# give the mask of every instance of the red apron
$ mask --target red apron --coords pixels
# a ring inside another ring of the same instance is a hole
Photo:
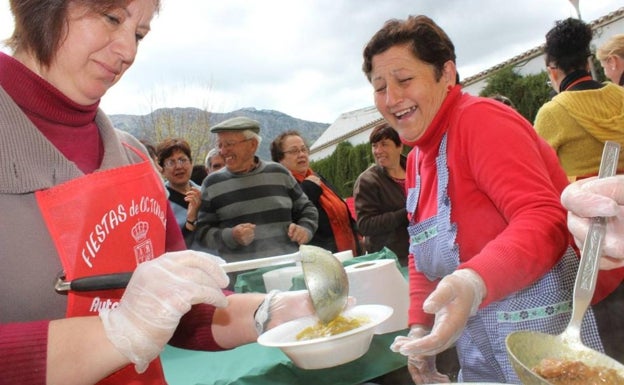
[[[158,257],[165,251],[167,201],[162,181],[158,178],[150,161],[133,148],[128,146],[144,158],[144,162],[89,174],[35,194],[41,212],[55,245],[63,266],[66,281],[94,275],[133,271],[139,263]],[[96,316],[101,308],[117,307],[124,290],[111,290],[68,293],[67,317],[80,316]],[[137,375],[133,365],[126,366],[97,384],[166,385],[160,360],[156,359],[151,363],[146,372]]]

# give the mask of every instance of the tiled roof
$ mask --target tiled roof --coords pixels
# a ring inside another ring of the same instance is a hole
[[[341,114],[337,120],[325,130],[325,131],[314,143],[310,148],[313,153],[321,150],[329,146],[335,145],[362,131],[366,130],[375,125],[383,120],[375,106],[368,107]]]
[[[531,59],[542,54],[545,46],[545,43],[524,52],[505,61],[467,78],[462,80],[462,85],[467,86],[480,80],[503,68],[523,62]],[[595,30],[603,26],[621,18],[624,17],[624,7],[612,12],[589,23],[590,26]]]

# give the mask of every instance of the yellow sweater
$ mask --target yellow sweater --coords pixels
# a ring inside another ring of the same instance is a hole
[[[599,89],[561,92],[550,101],[544,104],[537,113],[534,126],[540,136],[544,138],[555,150],[561,164],[569,178],[596,175],[599,168],[604,142],[608,140],[619,142],[624,147],[624,87],[610,83]],[[624,170],[624,155],[619,158],[619,170]]]

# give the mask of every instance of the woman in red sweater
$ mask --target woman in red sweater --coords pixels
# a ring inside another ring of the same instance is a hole
[[[408,157],[406,181],[410,240],[409,275],[410,284],[409,335],[396,338],[391,348],[408,357],[408,367],[416,383],[449,382],[435,367],[435,355],[456,344],[460,363],[459,381],[519,383],[506,355],[505,337],[514,330],[530,329],[552,334],[560,334],[569,320],[572,289],[578,263],[566,225],[566,212],[558,199],[567,181],[554,152],[536,133],[530,123],[511,108],[491,99],[475,97],[462,92],[456,67],[454,45],[444,31],[427,16],[411,16],[404,20],[390,20],[374,35],[365,48],[363,69],[373,87],[376,106],[386,120],[400,135],[403,142],[413,148]],[[592,311],[586,315],[582,333],[585,343],[596,349],[603,349]],[[597,289],[596,298],[606,295],[613,287]]]
[[[167,342],[190,349],[223,349],[254,341],[260,332],[287,320],[312,313],[307,291],[266,296],[262,294],[226,294],[222,290],[229,282],[216,256],[187,250],[160,180],[143,145],[128,134],[115,130],[107,117],[97,108],[101,98],[134,62],[139,41],[150,31],[150,22],[160,6],[157,0],[76,0],[54,1],[10,0],[10,6],[15,18],[15,30],[8,42],[14,56],[0,54],[0,268],[0,354],[1,384],[166,384],[158,356]],[[54,289],[55,276],[60,273],[66,280],[125,271],[135,271],[126,289],[57,293]]]

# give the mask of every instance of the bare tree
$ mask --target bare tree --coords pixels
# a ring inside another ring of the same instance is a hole
[[[141,131],[146,138],[156,144],[167,138],[176,137],[182,138],[189,142],[194,164],[202,164],[204,160],[205,156],[212,147],[213,137],[210,133],[210,121],[211,113],[209,107],[210,103],[205,102],[203,108],[184,107],[151,109],[150,114],[146,115],[141,121]],[[167,92],[163,90],[159,95],[159,99],[153,92],[150,98],[150,106],[166,105]],[[210,94],[208,86],[206,95]]]

